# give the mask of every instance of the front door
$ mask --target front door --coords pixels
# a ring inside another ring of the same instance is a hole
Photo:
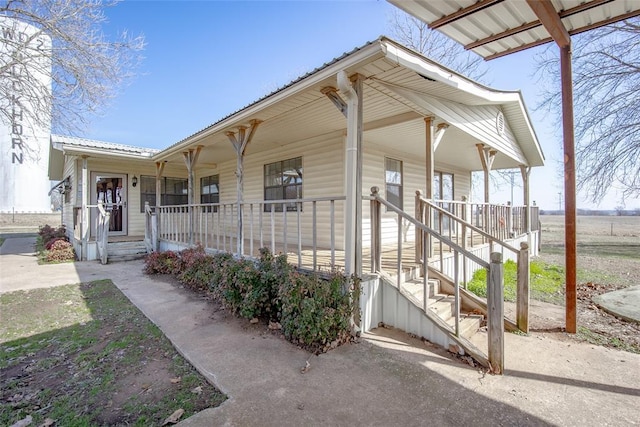
[[[114,235],[118,236],[127,235],[127,176],[124,174],[115,174],[92,172],[91,205],[97,205],[98,201],[102,202],[106,211],[110,213],[109,228],[109,235]],[[98,216],[98,208],[92,208],[92,232],[94,236],[96,235]]]

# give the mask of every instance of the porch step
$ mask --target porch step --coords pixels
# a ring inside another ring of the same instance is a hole
[[[440,287],[440,281],[436,279],[429,279],[427,283],[428,301],[428,310],[429,310],[455,329],[455,299],[453,295],[441,292]],[[459,324],[459,335],[465,338],[469,339],[474,336],[479,329],[484,318],[482,315],[465,312],[461,308]],[[422,279],[415,279],[402,284],[402,292],[409,295],[416,305],[423,308],[424,300],[424,285]]]
[[[108,257],[108,262],[118,262],[127,261],[144,258],[147,253],[145,245],[143,241],[134,241],[130,242],[112,242],[108,243],[107,251]]]

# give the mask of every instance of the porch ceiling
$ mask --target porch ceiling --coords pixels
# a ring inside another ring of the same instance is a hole
[[[417,105],[397,94],[384,88],[390,85],[465,105],[505,104],[508,97],[511,104],[518,104],[518,93],[495,92],[499,97],[493,100],[482,96],[483,91],[493,93],[490,89],[482,87],[476,93],[459,89],[461,84],[474,84],[466,80],[459,84],[453,84],[449,81],[439,81],[454,73],[431,63],[435,71],[426,70],[421,74],[403,65],[388,54],[379,53],[349,68],[345,67],[349,74],[359,73],[365,77],[363,101],[364,127],[364,151],[369,144],[393,150],[401,150],[420,159],[425,159],[425,127],[423,117],[436,116],[436,124],[443,121],[425,107]],[[245,115],[242,121],[229,120],[229,125],[200,137],[195,135],[187,140],[189,144],[183,146],[191,148],[202,145],[197,168],[205,168],[235,159],[235,152],[225,132],[236,131],[238,126],[245,125],[252,119],[258,119],[262,121],[246,153],[255,154],[302,141],[317,142],[325,138],[340,137],[346,133],[346,119],[327,97],[321,93],[321,89],[328,86],[337,87],[336,73],[332,72],[303,90],[258,109],[251,116]],[[436,161],[471,170],[482,170],[481,163],[475,145],[481,141],[451,125],[447,131],[436,154]],[[182,152],[168,149],[153,158],[175,164],[184,164]],[[495,168],[517,167],[518,162],[504,155],[498,154],[494,164]],[[517,109],[503,109],[508,122],[520,114]],[[528,126],[524,131],[529,133],[527,143],[537,144]],[[536,158],[531,164],[541,163]]]

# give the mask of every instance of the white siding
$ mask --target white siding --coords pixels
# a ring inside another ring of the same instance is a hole
[[[369,146],[365,144],[363,159],[363,195],[370,195],[371,187],[376,186],[380,189],[380,196],[385,197],[385,183],[384,160],[386,156],[403,162],[403,210],[411,216],[415,216],[415,198],[417,190],[421,190],[423,195],[426,183],[424,159],[417,159],[412,155],[398,151],[385,151],[377,146]],[[470,191],[470,172],[447,165],[439,164],[436,160],[435,167],[437,171],[445,172],[454,174],[454,200],[461,200],[462,196],[468,196]],[[386,212],[383,206],[382,211],[382,243],[396,243],[398,236],[398,225],[397,214],[390,212]],[[370,202],[363,202],[363,247],[370,247]],[[415,238],[414,226],[403,225],[403,240],[412,242]]]
[[[343,145],[342,138],[324,139],[315,137],[314,139],[286,145],[270,151],[253,154],[249,143],[244,160],[244,202],[262,202],[264,198],[264,165],[275,162],[302,156],[303,172],[303,198],[311,198],[333,196],[340,197],[344,195],[344,160]],[[200,177],[218,173],[220,177],[220,203],[231,203],[236,201],[236,160],[218,164],[216,170],[210,169],[199,171],[197,175],[198,187]],[[318,226],[317,247],[330,248],[330,202],[317,202],[317,222]],[[301,217],[302,244],[309,247],[312,243],[312,204],[305,204]],[[337,201],[335,205],[335,242],[338,249],[343,247],[344,201]],[[287,240],[289,245],[297,245],[297,212],[287,212]],[[275,234],[277,241],[283,236],[283,213],[275,212],[276,225]],[[263,211],[263,234],[266,241],[270,241],[271,230],[269,224],[270,213]],[[257,205],[254,209],[254,237],[259,236],[258,224],[259,224]],[[245,238],[250,236],[250,221],[248,208],[245,212]]]

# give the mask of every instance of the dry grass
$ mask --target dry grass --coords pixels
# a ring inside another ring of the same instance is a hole
[[[13,233],[17,232],[24,233],[36,233],[41,225],[50,225],[53,227],[57,227],[61,225],[61,214],[59,213],[42,214],[28,213],[0,213],[0,233]]]
[[[635,260],[640,260],[640,216],[578,216],[576,225],[577,229],[577,246],[578,256],[617,257]],[[564,216],[545,215],[540,217],[542,228],[542,246],[543,254],[564,255],[565,236]]]

